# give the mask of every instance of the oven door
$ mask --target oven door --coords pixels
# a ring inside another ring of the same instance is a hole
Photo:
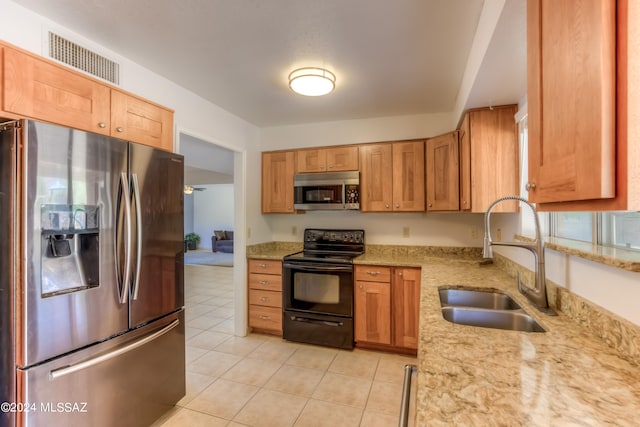
[[[353,317],[353,264],[343,265],[335,264],[285,261],[283,265],[283,309],[292,310],[308,313],[318,313],[349,317]]]

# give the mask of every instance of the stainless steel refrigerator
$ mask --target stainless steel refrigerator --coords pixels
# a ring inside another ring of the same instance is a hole
[[[0,412],[0,426],[147,426],[185,395],[183,245],[183,156],[142,145],[35,121],[22,120],[0,124],[0,402],[7,402]]]

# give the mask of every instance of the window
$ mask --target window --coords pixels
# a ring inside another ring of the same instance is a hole
[[[599,215],[600,217],[599,243],[603,245],[640,250],[640,212],[607,212]]]
[[[583,241],[592,241],[594,236],[593,230],[594,216],[591,212],[560,212],[552,214],[552,228],[554,236],[564,238]]]

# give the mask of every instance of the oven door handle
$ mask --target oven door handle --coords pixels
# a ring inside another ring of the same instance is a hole
[[[344,325],[344,323],[342,322],[330,321],[324,320],[312,319],[304,317],[294,316],[290,316],[291,320],[294,321],[308,323],[317,324],[334,327],[339,327]]]
[[[351,265],[338,266],[332,265],[312,265],[306,264],[304,265],[285,262],[283,265],[283,268],[288,268],[302,271],[317,272],[331,272],[342,271],[349,272],[353,271],[353,266]]]

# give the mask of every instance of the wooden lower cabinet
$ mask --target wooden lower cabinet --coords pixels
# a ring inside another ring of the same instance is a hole
[[[278,335],[282,335],[282,262],[278,261],[255,259],[249,259],[248,265],[249,267],[248,281],[249,291],[249,324],[250,328],[259,331]]]
[[[413,353],[417,352],[419,316],[419,303],[421,276],[421,268],[387,267],[363,265],[355,265],[355,312],[354,316],[355,338],[358,346],[392,349],[400,351]]]

